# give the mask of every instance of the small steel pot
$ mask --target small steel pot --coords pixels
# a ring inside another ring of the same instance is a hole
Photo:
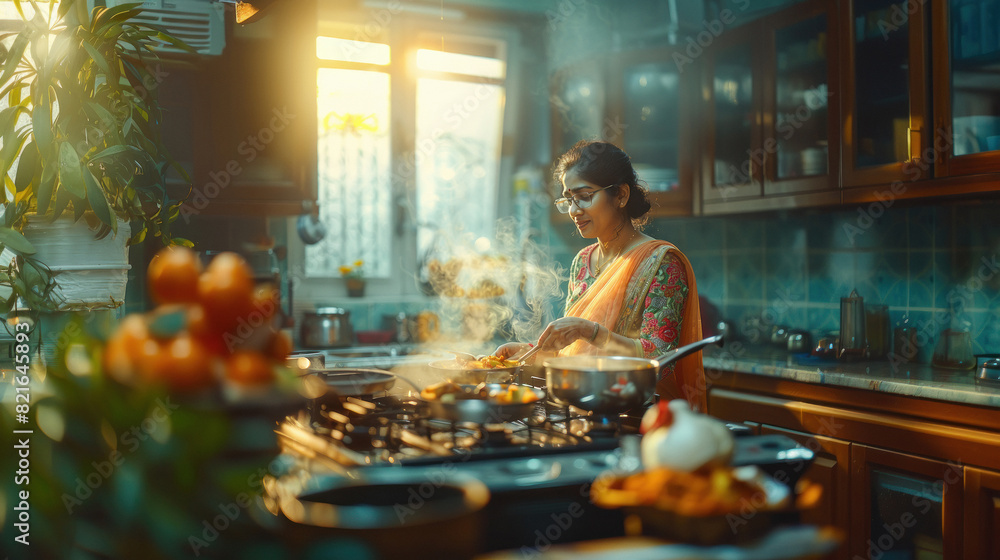
[[[976,382],[981,384],[996,385],[1000,385],[1000,354],[981,354],[976,356],[978,364],[979,358],[986,358],[977,372]]]
[[[792,329],[789,333],[787,341],[787,349],[789,353],[810,353],[813,349],[810,333],[808,331]]]
[[[303,346],[313,348],[343,347],[352,346],[354,335],[350,320],[350,312],[341,308],[331,307],[317,308],[316,311],[304,313],[301,329],[301,338]]]
[[[599,414],[614,414],[646,406],[654,396],[657,381],[660,373],[666,365],[713,344],[723,345],[723,336],[716,335],[679,348],[669,353],[652,360],[633,357],[609,356],[566,356],[552,358],[544,361],[548,394],[557,404],[570,405]]]

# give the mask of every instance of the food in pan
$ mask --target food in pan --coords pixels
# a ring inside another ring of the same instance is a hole
[[[421,390],[420,395],[424,400],[438,400],[442,402],[454,402],[459,399],[478,399],[487,400],[495,404],[526,404],[540,400],[535,388],[514,384],[500,385],[464,386],[449,380],[430,385]]]
[[[445,395],[450,394],[461,393],[463,390],[462,386],[450,380],[446,380],[441,382],[430,385],[421,390],[420,397],[426,400],[439,400]]]
[[[520,361],[502,358],[494,355],[490,355],[474,360],[463,363],[463,369],[496,369],[520,366]]]

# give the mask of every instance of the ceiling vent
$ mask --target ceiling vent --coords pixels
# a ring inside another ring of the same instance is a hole
[[[225,42],[225,34],[224,5],[216,1],[204,0],[145,0],[140,3],[141,13],[138,20],[164,28],[168,34],[182,40],[203,55],[221,55]],[[136,2],[136,0],[104,0],[106,7],[113,7],[123,4]],[[163,47],[161,53],[184,52],[170,47]]]

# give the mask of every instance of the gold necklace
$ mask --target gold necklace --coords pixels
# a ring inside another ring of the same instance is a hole
[[[634,230],[631,236],[627,239],[625,243],[616,253],[612,258],[608,259],[602,264],[599,262],[593,266],[594,276],[595,278],[600,275],[603,268],[608,264],[612,262],[619,257],[630,244],[635,236]],[[598,245],[601,249],[603,256],[604,252],[604,248],[598,240]]]

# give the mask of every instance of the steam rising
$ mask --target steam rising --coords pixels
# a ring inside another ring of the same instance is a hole
[[[445,347],[477,354],[492,354],[498,345],[507,342],[535,342],[548,323],[562,315],[564,270],[545,250],[529,239],[523,226],[514,217],[497,220],[495,241],[487,243],[470,235],[456,234],[448,235],[438,248],[437,255],[428,264],[429,285],[441,296],[437,312],[440,319],[441,329],[440,337],[431,344],[437,348]]]

